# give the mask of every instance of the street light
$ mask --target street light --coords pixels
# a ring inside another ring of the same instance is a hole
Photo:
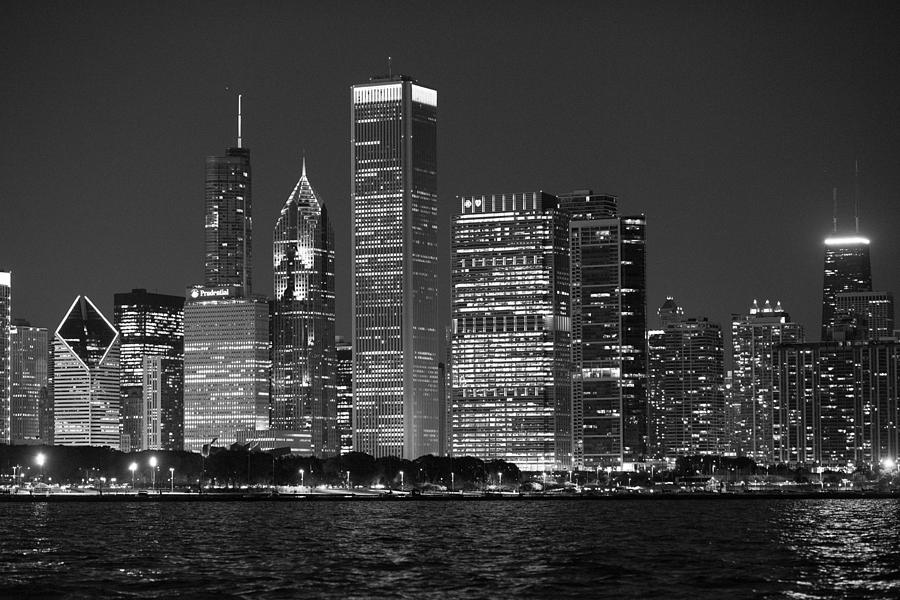
[[[174,494],[174,467],[170,467],[169,469],[170,473],[170,492]]]
[[[43,470],[46,458],[44,454],[42,453],[38,453],[36,457],[36,463],[40,466],[41,472],[41,481],[43,480],[43,476],[44,474]]]
[[[401,491],[403,490],[404,486],[404,472],[401,470],[399,473],[401,480]]]
[[[455,472],[451,472],[451,487],[450,492],[454,491],[455,476]]]
[[[498,472],[497,474],[499,479],[499,486],[498,486],[502,492],[502,472]]]
[[[138,465],[136,462],[132,462],[129,467],[130,472],[131,470],[132,478],[132,489],[134,489],[135,485],[135,473],[138,467]]]
[[[896,465],[895,460],[889,457],[882,460],[882,466],[888,471],[893,471]]]
[[[301,488],[304,487],[304,478],[305,472],[303,468],[299,469],[299,473],[301,478]]]
[[[151,468],[152,489],[156,490],[155,489],[155,475],[157,464],[158,464],[156,456],[151,456],[149,460],[149,464]]]

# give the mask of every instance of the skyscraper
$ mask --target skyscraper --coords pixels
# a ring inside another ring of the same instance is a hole
[[[10,414],[10,444],[33,443],[53,444],[53,440],[48,421],[48,411],[52,416],[52,406],[48,406],[52,400],[49,383],[49,333],[46,328],[32,327],[27,321],[15,319],[10,329],[10,385],[11,391]]]
[[[54,443],[58,445],[82,445],[105,446],[118,450],[120,441],[120,396],[119,333],[87,296],[77,296],[56,330],[53,345],[54,367]]]
[[[341,455],[353,451],[353,431],[352,427],[353,421],[353,389],[352,380],[353,372],[352,345],[346,343],[342,337],[338,336],[335,343],[336,347],[336,389],[337,411],[337,425],[339,434]]]
[[[721,453],[728,447],[724,429],[725,415],[724,388],[724,353],[721,327],[703,318],[684,318],[679,311],[672,311],[669,298],[661,311],[663,329],[649,332],[649,380],[653,445],[655,455],[670,458],[685,455]]]
[[[270,368],[269,345],[269,304],[264,298],[243,298],[232,296],[240,288],[195,286],[189,289],[185,307],[184,406],[184,450],[198,452],[215,437],[218,443],[227,446],[237,441],[239,431],[269,428],[269,384]]]
[[[273,254],[275,299],[273,305],[273,369],[271,427],[277,430],[302,431],[311,433],[313,453],[320,457],[339,454],[336,406],[336,372],[334,340],[334,236],[326,207],[308,181],[304,159],[301,176],[282,209],[274,230]]]
[[[159,355],[144,355],[143,360],[143,376],[141,414],[140,448],[146,450],[181,451],[184,447],[184,358],[171,358]]]
[[[11,273],[7,271],[0,271],[0,443],[10,443],[10,404],[11,400],[10,377],[10,337],[11,315]]]
[[[207,286],[241,286],[244,296],[249,296],[252,290],[252,207],[250,149],[242,147],[240,95],[238,101],[238,128],[237,147],[227,148],[224,156],[211,156],[206,158],[205,207],[205,282]]]
[[[739,455],[751,457],[758,463],[767,464],[774,460],[773,431],[773,397],[777,383],[775,375],[776,345],[804,341],[803,326],[791,321],[789,314],[777,302],[774,309],[768,299],[761,307],[755,299],[747,315],[732,315],[732,354],[734,363],[732,397],[739,408],[734,424],[735,450]]]
[[[227,445],[237,442],[239,432],[267,429],[269,425],[270,336],[268,300],[252,295],[251,264],[252,219],[250,151],[242,145],[240,96],[239,95],[237,148],[227,148],[225,156],[207,158],[205,206],[206,210],[205,229],[206,243],[205,284],[188,287],[184,319],[184,450],[199,451],[215,438],[220,444]]]
[[[571,426],[568,218],[558,210],[558,198],[541,192],[460,198],[460,213],[454,217],[452,267],[452,366],[451,449],[453,456],[474,456],[485,459],[497,458],[515,462],[522,470],[541,471],[572,467],[572,431]]]
[[[824,342],[830,339],[829,327],[834,326],[837,300],[837,294],[848,292],[872,292],[869,240],[858,235],[850,236],[841,236],[833,235],[824,240],[825,247],[821,338]]]
[[[351,86],[351,194],[353,205],[353,247],[354,449],[379,457],[393,455],[411,459],[439,451],[437,255],[437,198],[436,125],[437,91],[420,85],[408,76],[373,77],[369,82]]]
[[[571,257],[572,357],[573,364],[572,401],[575,464],[580,468],[621,467],[623,463],[643,460],[646,450],[647,425],[646,270],[646,221],[643,216],[617,217],[617,200],[615,196],[593,194],[592,190],[583,190],[560,196],[560,209],[569,217],[569,236]]]
[[[122,449],[126,451],[145,449],[142,445],[145,426],[144,387],[144,358],[150,356],[158,356],[175,361],[167,367],[178,371],[182,370],[184,351],[184,297],[150,293],[143,289],[135,289],[128,293],[118,293],[114,295],[114,323],[120,334],[120,351],[122,419],[123,432]],[[177,411],[172,411],[168,414],[180,421],[166,426],[177,430],[181,429],[181,414]],[[172,384],[175,389],[182,390],[181,382]],[[176,404],[182,404],[179,398]]]
[[[894,309],[893,294],[889,292],[875,291],[863,291],[861,292],[843,292],[835,295],[836,313],[857,317],[866,332],[866,337],[871,340],[876,340],[894,337]]]

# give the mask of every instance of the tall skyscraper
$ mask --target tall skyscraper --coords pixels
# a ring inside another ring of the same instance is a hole
[[[184,351],[184,297],[150,293],[143,289],[135,289],[128,293],[118,293],[114,295],[114,323],[120,334],[120,349],[122,420],[123,431],[122,448],[124,452],[144,449],[142,442],[145,435],[144,358],[151,356],[163,357],[175,362],[167,367],[178,371],[182,370]],[[169,416],[177,418],[179,422],[167,425],[170,429],[181,430],[181,415],[176,411],[169,411]],[[173,389],[182,390],[182,384],[173,382]],[[180,406],[181,400],[175,402]]]
[[[579,468],[620,467],[625,463],[643,460],[646,450],[647,427],[646,219],[642,216],[618,217],[616,196],[594,194],[590,189],[560,196],[560,209],[568,216],[571,260],[572,354],[573,367],[572,400],[575,463]]]
[[[0,443],[10,443],[10,405],[11,399],[10,376],[10,337],[11,315],[11,273],[7,271],[0,271]]]
[[[755,299],[747,315],[732,315],[732,354],[734,363],[732,395],[734,401],[739,407],[734,424],[735,450],[739,455],[751,457],[758,463],[768,464],[774,461],[773,430],[773,397],[777,383],[775,376],[776,346],[780,344],[802,342],[804,338],[802,325],[791,321],[789,314],[777,302],[774,309],[768,299],[761,307]]]
[[[11,391],[10,414],[10,444],[34,443],[53,444],[48,416],[52,416],[52,399],[49,381],[49,332],[46,328],[32,327],[28,322],[21,319],[15,319],[10,329],[10,387]]]
[[[439,451],[438,331],[437,182],[436,135],[437,92],[401,75],[372,78],[369,82],[351,86],[351,193],[353,205],[353,247],[354,449],[379,457],[395,455],[410,459]]]
[[[859,235],[849,236],[841,236],[833,235],[824,240],[825,247],[821,338],[824,342],[830,339],[829,328],[835,325],[835,314],[838,294],[849,292],[872,292],[869,240]]]
[[[340,443],[337,430],[334,289],[334,236],[326,207],[308,181],[304,159],[301,176],[282,209],[274,230],[273,255],[275,293],[272,330],[273,348],[273,369],[271,427],[277,430],[310,432],[312,441],[313,453],[320,457],[339,454]]]
[[[205,209],[205,238],[206,242],[205,283],[209,287],[230,286],[241,286],[244,296],[250,296],[252,289],[252,207],[250,149],[242,147],[240,95],[238,101],[238,128],[237,147],[228,148],[223,156],[211,156],[206,158]]]
[[[353,387],[352,382],[353,370],[352,345],[345,342],[343,338],[338,336],[335,343],[336,347],[336,360],[337,364],[336,373],[337,424],[339,433],[341,454],[345,454],[353,451]]]
[[[670,304],[675,302],[670,298],[660,313],[665,325],[663,329],[649,332],[649,382],[654,454],[671,459],[682,455],[719,454],[727,450],[727,440],[724,429],[725,415],[724,390],[724,354],[721,326],[704,319],[678,317],[680,311],[672,311]]]
[[[570,348],[568,220],[558,209],[558,198],[541,192],[467,197],[460,198],[460,213],[454,217],[452,267],[452,455],[514,461],[522,470],[540,471],[572,467],[572,425],[570,383]]]
[[[270,374],[269,339],[269,304],[264,298],[243,298],[234,296],[240,288],[195,286],[189,289],[185,307],[184,406],[184,450],[198,452],[215,437],[220,445],[229,446],[237,441],[239,431],[269,428],[269,378]]]
[[[184,358],[171,358],[159,355],[144,355],[143,360],[142,375],[143,381],[142,390],[140,444],[140,448],[146,450],[156,450],[179,451],[184,449]]]
[[[269,304],[265,297],[252,296],[251,259],[252,219],[250,151],[242,145],[242,115],[239,95],[237,147],[227,149],[225,156],[207,158],[206,179],[206,242],[205,285],[188,287],[184,318],[184,449],[198,452],[214,439],[226,446],[236,442],[240,433],[269,428],[271,358],[270,352]]]
[[[54,371],[54,443],[58,445],[82,445],[105,446],[118,450],[120,442],[120,394],[119,333],[88,297],[78,295],[56,330],[53,343]]]

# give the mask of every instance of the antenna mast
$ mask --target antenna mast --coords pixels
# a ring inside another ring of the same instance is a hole
[[[388,58],[389,74],[389,78],[393,77],[392,76],[392,58],[390,55]]]
[[[833,232],[837,234],[837,187],[833,187]]]
[[[855,162],[855,203],[854,208],[855,224],[855,228],[857,235],[859,232],[859,163],[858,158]]]
[[[242,100],[242,94],[238,94],[238,100],[237,123],[237,147],[240,148],[242,147],[242,106],[241,108]]]

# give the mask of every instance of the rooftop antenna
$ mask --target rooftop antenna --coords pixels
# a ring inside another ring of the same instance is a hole
[[[837,187],[833,187],[833,232],[837,234]]]
[[[237,147],[241,149],[242,145],[242,94],[238,94],[238,100],[237,123]]]
[[[306,173],[305,154],[305,149],[303,150],[302,161],[302,168],[301,177],[304,178],[306,177]]]
[[[855,203],[854,207],[855,225],[855,230],[858,235],[859,231],[859,162],[857,158],[855,161]]]
[[[392,58],[390,55],[388,58],[389,76],[389,78],[392,77]]]

